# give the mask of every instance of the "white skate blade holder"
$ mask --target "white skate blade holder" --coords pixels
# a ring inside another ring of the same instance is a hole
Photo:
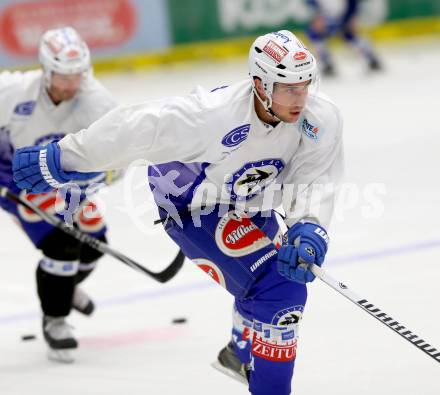
[[[211,364],[213,368],[233,379],[247,386],[248,386],[248,382],[243,376],[236,372],[223,366],[217,361],[216,361]]]
[[[67,364],[73,363],[75,360],[73,354],[72,349],[55,349],[49,348],[48,353],[47,351],[47,356],[49,360],[56,362]]]

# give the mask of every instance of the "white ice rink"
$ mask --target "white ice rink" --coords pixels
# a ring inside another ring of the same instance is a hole
[[[325,269],[433,345],[440,348],[440,129],[440,46],[438,40],[378,47],[387,69],[381,75],[367,75],[360,60],[353,53],[342,51],[337,54],[339,77],[322,82],[322,89],[339,104],[345,118],[346,182],[358,185],[358,189],[348,188],[340,200],[330,233],[332,241]],[[72,313],[70,321],[81,344],[73,365],[56,364],[46,359],[34,279],[38,253],[17,226],[1,211],[0,221],[0,395],[118,395],[201,394],[220,395],[247,394],[246,388],[213,370],[209,365],[229,339],[232,298],[189,261],[175,279],[163,286],[108,257],[102,259],[97,270],[83,286],[99,305],[92,319]],[[309,299],[302,325],[294,382],[294,395],[440,395],[440,365],[406,341],[317,280],[309,288]],[[178,250],[161,230],[149,225],[156,217],[150,205],[142,204],[149,199],[142,169],[136,169],[122,182],[102,192],[109,228],[111,245],[149,267],[160,270]],[[223,63],[187,65],[139,74],[105,75],[101,80],[124,103],[189,92],[195,84],[213,88],[247,77],[245,58]],[[372,182],[382,184],[387,191],[381,198],[384,212],[376,211],[365,193]],[[21,335],[36,334],[37,340],[22,342]],[[186,317],[187,324],[174,325],[172,319]]]

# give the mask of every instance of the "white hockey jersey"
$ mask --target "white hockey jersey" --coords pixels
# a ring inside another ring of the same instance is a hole
[[[54,138],[61,138],[68,134],[87,127],[93,122],[110,110],[116,107],[116,103],[107,90],[91,75],[87,79],[73,99],[54,106],[44,87],[42,70],[21,73],[17,72],[13,73],[7,72],[0,73],[0,126],[8,126],[11,142],[14,149],[32,145],[43,145]]]
[[[12,173],[10,167],[11,154],[15,150],[22,147],[34,145],[45,145],[55,139],[60,139],[66,135],[87,127],[117,105],[107,90],[90,74],[83,83],[79,91],[72,100],[64,101],[57,105],[53,104],[44,86],[43,72],[40,70],[25,72],[0,72],[0,184],[9,184],[12,179]]]
[[[340,113],[336,106],[323,95],[310,95],[305,109],[296,123],[292,124],[281,122],[275,127],[264,123],[258,118],[254,109],[254,98],[249,79],[230,86],[208,91],[198,87],[192,95],[184,97],[176,97],[116,108],[86,129],[67,136],[59,143],[61,150],[61,164],[64,170],[87,172],[127,168],[132,161],[141,159],[153,164],[161,164],[149,182],[164,196],[176,196],[184,190],[191,210],[218,202],[235,204],[248,211],[265,210],[283,205],[287,216],[286,222],[288,226],[303,218],[328,226],[333,208],[334,187],[322,189],[316,205],[316,193],[312,196],[311,192],[315,184],[333,184],[339,181],[343,169],[342,122]]]

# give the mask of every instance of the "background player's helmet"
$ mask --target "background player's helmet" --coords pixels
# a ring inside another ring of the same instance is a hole
[[[39,49],[39,59],[44,71],[47,83],[50,83],[50,77],[53,72],[61,74],[76,74],[88,72],[91,68],[90,52],[87,45],[73,28],[68,27],[50,30],[43,34],[40,40]]]
[[[314,82],[317,78],[317,71],[316,60],[310,51],[297,38],[294,34],[286,30],[282,30],[258,37],[251,46],[249,54],[249,73],[254,87],[254,77],[260,78],[266,94],[270,101],[272,96],[274,83],[297,83],[309,81]]]

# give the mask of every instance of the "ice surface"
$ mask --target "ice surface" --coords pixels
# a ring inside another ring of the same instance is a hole
[[[347,169],[346,181],[360,186],[362,192],[371,183],[384,184],[387,193],[382,198],[384,212],[375,218],[366,218],[362,211],[371,207],[365,196],[345,195],[343,205],[341,199],[330,233],[332,240],[326,270],[433,345],[440,348],[440,292],[438,286],[440,275],[440,179],[438,175],[440,138],[438,123],[440,103],[440,53],[438,43],[408,42],[397,46],[379,47],[386,69],[382,74],[368,75],[360,59],[343,50],[336,55],[339,77],[322,82],[322,89],[338,103],[344,115]],[[97,313],[90,319],[73,312],[70,319],[81,345],[76,354],[76,363],[66,367],[46,360],[33,273],[39,256],[15,223],[0,211],[0,395],[54,395],[103,394],[107,395],[206,394],[219,395],[248,393],[244,387],[211,368],[210,364],[228,340],[232,298],[189,262],[174,280],[164,285],[158,284],[109,257],[102,258],[97,270],[83,286],[97,302]],[[440,394],[439,364],[321,283],[317,281],[309,287],[309,299],[302,327],[294,382],[295,394],[379,395],[384,394],[414,395],[436,395]],[[149,225],[155,217],[144,181],[145,171],[138,167],[124,181],[102,192],[112,245],[138,261],[157,270],[165,266],[177,250],[161,229]],[[101,80],[125,104],[157,97],[185,94],[197,84],[213,88],[247,77],[246,59],[214,64],[193,64],[136,74],[106,75]],[[36,334],[38,340],[22,342],[21,335]],[[171,320],[182,317],[188,318],[187,324],[175,325]],[[127,213],[128,206],[139,218]]]

